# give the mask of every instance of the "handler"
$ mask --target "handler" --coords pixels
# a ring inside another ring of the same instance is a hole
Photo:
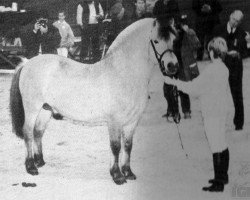
[[[203,72],[196,78],[192,80],[194,81],[185,82],[178,80],[174,80],[168,77],[165,77],[165,82],[168,84],[172,84],[177,86],[179,90],[191,94],[198,96],[200,98],[202,115],[204,120],[204,126],[207,138],[213,155],[214,175],[214,179],[208,181],[213,184],[207,187],[203,187],[203,191],[218,192],[222,192],[224,189],[224,185],[228,183],[228,178],[229,156],[228,146],[225,140],[225,135],[227,111],[229,110],[230,98],[232,98],[229,89],[228,76],[229,78],[229,72],[226,66],[223,61],[227,52],[227,46],[226,41],[222,38],[217,37],[210,41],[208,45],[208,49],[211,60],[211,62]]]

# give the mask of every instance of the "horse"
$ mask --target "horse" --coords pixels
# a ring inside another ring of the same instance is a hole
[[[96,63],[92,64],[83,64],[70,59],[56,55],[45,54],[34,57],[19,66],[16,70],[12,80],[10,92],[10,110],[12,121],[12,126],[15,133],[19,138],[24,139],[27,151],[25,162],[26,171],[32,175],[38,175],[38,168],[45,164],[42,148],[42,138],[49,122],[53,117],[57,116],[62,119],[68,119],[80,122],[85,125],[94,126],[105,123],[108,128],[112,155],[110,161],[110,174],[116,184],[122,184],[129,180],[135,180],[136,176],[132,171],[130,165],[130,157],[132,149],[133,137],[136,127],[148,101],[148,87],[153,67],[160,64],[161,66],[170,62],[175,62],[176,58],[172,51],[173,41],[175,38],[175,32],[172,27],[168,27],[161,25],[157,19],[147,18],[136,22],[129,26],[117,36],[116,40],[111,45],[103,59]],[[171,65],[167,65],[166,71],[171,71]],[[119,158],[120,151],[122,151],[121,157]]]

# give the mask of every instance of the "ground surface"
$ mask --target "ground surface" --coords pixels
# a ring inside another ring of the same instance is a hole
[[[197,99],[192,98],[192,119],[181,121],[179,128],[183,141],[185,152],[181,148],[176,125],[172,123],[168,123],[161,116],[166,112],[166,103],[163,97],[162,88],[163,80],[158,69],[154,69],[152,80],[150,84],[150,94],[151,98],[137,129],[134,140],[131,165],[138,179],[118,187],[113,183],[109,174],[109,142],[107,130],[105,126],[90,128],[76,125],[65,122],[51,121],[44,137],[44,154],[46,165],[38,171],[41,173],[37,176],[32,176],[27,174],[24,167],[25,149],[24,142],[16,137],[12,132],[8,107],[10,82],[12,75],[0,74],[0,81],[0,196],[0,200],[68,200],[88,199],[121,200],[157,200],[176,199],[180,200],[223,199],[231,199],[247,194],[243,192],[247,190],[250,196],[250,136],[250,59],[244,61],[244,87],[245,121],[244,131],[237,133],[233,130],[232,120],[233,108],[228,118],[227,131],[227,138],[231,155],[229,174],[231,183],[225,187],[224,193],[214,194],[201,191],[202,186],[207,185],[207,180],[213,177],[212,158],[204,132],[199,103]],[[36,187],[23,187],[21,182],[36,183]],[[199,63],[200,70],[204,69],[205,63]],[[188,158],[184,157],[187,152]]]

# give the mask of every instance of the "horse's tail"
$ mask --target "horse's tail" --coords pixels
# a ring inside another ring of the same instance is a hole
[[[20,91],[19,84],[20,76],[23,66],[18,66],[13,78],[12,81],[10,92],[10,110],[12,121],[12,128],[13,130],[17,136],[23,139],[24,138],[23,129],[25,115],[24,110],[22,98]]]

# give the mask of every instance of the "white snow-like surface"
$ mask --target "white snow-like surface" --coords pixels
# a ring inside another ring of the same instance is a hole
[[[233,117],[233,108],[230,112],[227,125],[227,140],[229,144],[230,156],[230,163],[229,174],[230,182],[223,193],[214,193],[204,192],[200,189],[207,184],[208,179],[213,177],[212,155],[205,136],[199,103],[198,99],[191,98],[192,110],[192,119],[186,120],[182,119],[178,127],[182,136],[184,152],[181,147],[176,124],[167,122],[161,117],[166,111],[166,103],[162,92],[163,79],[158,68],[154,69],[153,75],[150,85],[150,94],[151,98],[139,124],[134,139],[131,164],[132,169],[137,176],[137,180],[128,182],[120,187],[114,184],[109,173],[109,165],[110,154],[108,133],[106,126],[94,127],[86,127],[60,121],[51,120],[43,140],[44,154],[46,165],[39,169],[39,176],[32,176],[27,174],[24,165],[25,153],[26,149],[23,141],[17,138],[12,132],[9,110],[9,91],[12,74],[0,74],[0,196],[0,200],[84,200],[124,200],[171,200],[234,199],[234,189],[242,186],[250,188],[250,110],[250,59],[245,59],[244,64],[244,73],[243,84],[245,112],[245,123],[244,130],[240,132],[235,132],[232,121]],[[36,183],[37,187],[23,187],[21,182]],[[199,65],[200,71],[204,69],[206,63],[202,61]],[[188,159],[184,154],[188,153]]]

